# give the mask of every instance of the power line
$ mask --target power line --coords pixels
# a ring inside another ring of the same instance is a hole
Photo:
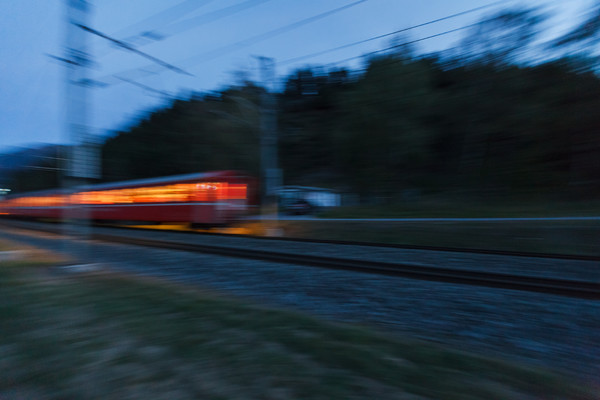
[[[284,26],[234,43],[220,48],[204,54],[194,56],[182,61],[182,63],[192,63],[189,65],[194,65],[200,62],[209,61],[231,52],[257,43],[285,33],[334,14],[368,1],[369,0],[359,0],[335,9],[324,12]],[[116,77],[119,75],[137,73],[143,72],[143,74],[138,74],[138,77],[144,77],[159,73],[161,68],[150,69],[152,68],[147,66],[147,67],[133,69],[122,73],[111,75],[111,77]]]
[[[122,36],[128,34],[128,32],[144,30],[143,26],[153,25],[152,31],[156,29],[156,25],[160,23],[164,26],[169,24],[194,10],[207,5],[216,0],[185,0],[180,3],[163,10],[125,28],[113,33],[114,36]],[[121,40],[129,42],[139,36],[144,36],[145,31]]]
[[[171,24],[164,28],[167,33],[162,33],[158,32],[159,35],[163,37],[171,36],[202,25],[213,22],[218,20],[235,14],[242,11],[262,4],[272,0],[247,0],[247,1],[227,7],[208,13]]]
[[[404,42],[385,48],[373,51],[363,54],[356,56],[350,57],[342,60],[329,63],[326,65],[333,65],[342,63],[354,60],[360,58],[368,57],[377,54],[397,48],[412,44],[426,40],[438,37],[459,31],[473,27],[481,24],[481,22],[471,24],[467,25],[435,34],[421,38]]]
[[[332,65],[339,64],[350,61],[360,58],[364,58],[397,48],[430,39],[442,36],[477,26],[488,22],[488,20],[481,20],[471,24],[448,30],[443,32],[412,40],[393,45],[385,48],[373,51],[356,56],[350,57],[342,60],[329,63],[326,65]]]
[[[58,56],[51,54],[46,53],[46,57],[47,56],[53,59],[61,62],[66,64],[73,65],[79,65],[81,64],[77,61]]]
[[[149,41],[161,40],[164,38],[151,30],[141,31],[149,25],[154,25],[155,29],[157,24],[166,25],[196,9],[207,5],[215,0],[186,0],[182,2],[157,13],[127,27],[123,28],[116,32],[112,33],[112,37],[120,37],[125,35],[129,36],[119,39],[131,45],[139,46],[143,44],[135,43],[136,39],[145,39]],[[101,57],[109,53],[111,49],[107,49],[106,51],[99,55]],[[138,33],[133,34],[136,30]]]
[[[244,47],[246,47],[271,38],[288,32],[321,19],[325,18],[342,11],[368,1],[369,0],[358,0],[340,7],[321,13],[267,32],[234,43],[201,55],[194,56],[182,62],[192,62],[194,66],[198,62],[208,61]]]
[[[329,49],[305,55],[292,58],[278,62],[279,66],[288,64],[336,51],[355,46],[361,44],[387,37],[425,26],[440,22],[486,9],[507,2],[504,0],[500,0],[486,5],[474,8],[450,15],[415,25],[377,36],[372,37],[362,40],[343,45]]]
[[[485,21],[482,21],[456,28],[435,34],[420,38],[396,44],[392,46],[377,50],[367,53],[332,62],[325,64],[325,66],[331,66],[354,60],[359,58],[363,58],[404,46],[441,36],[453,33],[459,31],[467,29],[481,24]],[[358,73],[367,71],[367,67],[366,68],[353,70],[353,72]],[[286,83],[290,78],[286,77],[281,79],[280,83]],[[403,61],[401,60],[397,60],[398,62]]]
[[[240,47],[244,47],[283,33],[345,9],[359,4],[368,0],[361,0],[305,19],[250,38],[229,45],[205,54],[201,57],[209,57],[201,61],[206,61],[215,58]],[[506,3],[506,0],[500,0],[488,4],[463,11],[405,28],[388,33],[380,35],[315,53],[282,61],[277,65],[287,64],[308,58],[364,43],[432,24],[472,13],[496,6],[502,3]],[[436,34],[394,45],[389,47],[330,63],[327,65],[334,65],[373,55],[400,47],[449,34],[475,26],[482,22],[472,24],[449,30]],[[124,73],[138,73],[138,77],[142,77],[151,75],[161,72],[155,68],[147,67],[130,70]],[[121,81],[136,84],[132,79],[123,78],[122,73],[107,77]],[[187,60],[191,60],[200,56],[195,56]],[[139,75],[140,71],[145,74]]]
[[[152,31],[146,32],[146,37],[150,34],[161,36],[159,40],[161,40],[168,36],[177,34],[189,29],[230,16],[242,11],[272,0],[247,0],[247,1],[227,7],[205,14],[185,20],[181,22],[169,25],[179,27],[179,29],[168,34],[163,34]],[[138,72],[146,72],[138,77],[146,77],[158,73],[160,70],[149,70],[147,66],[142,68],[137,68],[117,74],[113,74],[100,79],[99,81],[95,81],[97,86],[107,87],[122,81],[126,82],[130,79],[122,79],[123,73],[125,75]],[[128,41],[128,38],[122,41]],[[170,29],[168,25],[166,29]],[[133,48],[134,45],[129,46]]]
[[[117,79],[130,84],[151,92],[162,95],[162,96],[169,97],[169,98],[173,97],[170,93],[160,90],[152,88],[152,87],[142,84],[138,82],[127,79],[126,78],[118,77]]]
[[[88,32],[103,38],[115,44],[119,47],[137,54],[150,60],[163,67],[171,70],[178,73],[186,75],[193,76],[193,75],[187,72],[182,69],[139,50],[124,42],[117,39],[111,37],[101,32],[82,24],[75,24],[75,25]]]
[[[177,22],[171,22],[179,17],[176,13],[175,17],[171,16],[170,21],[161,29],[152,29],[123,39],[121,40],[131,45],[142,46],[151,42],[163,40],[169,37],[197,27],[206,24],[225,18],[250,8],[257,6],[272,0],[248,0],[241,3],[233,5],[181,21]],[[189,11],[185,8],[190,2],[194,5],[193,9],[207,4],[215,0],[206,0],[203,4],[197,5],[198,0],[187,0],[180,4],[164,11],[163,13],[156,14],[135,25],[138,25],[154,19],[164,13],[175,11],[181,13],[183,10],[186,14]],[[146,42],[140,42],[138,41],[146,38]]]

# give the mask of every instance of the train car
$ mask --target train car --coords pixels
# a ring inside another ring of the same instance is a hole
[[[227,224],[248,213],[254,204],[256,186],[254,178],[236,171],[216,171],[159,178],[145,179],[80,187],[67,193],[63,190],[51,190],[7,196],[0,203],[0,214],[5,216],[37,218],[59,219],[66,215],[70,218],[87,218],[99,221],[120,221],[162,223],[188,223],[192,225],[220,225]]]

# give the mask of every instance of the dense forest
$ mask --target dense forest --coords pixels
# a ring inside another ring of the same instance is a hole
[[[503,12],[474,25],[455,48],[441,54],[421,55],[408,38],[397,38],[387,51],[365,56],[364,69],[358,71],[317,66],[300,69],[287,77],[277,96],[279,157],[285,183],[332,187],[346,192],[359,194],[361,199],[397,199],[412,194],[458,192],[479,196],[497,196],[505,194],[551,196],[562,198],[591,198],[600,195],[600,82],[597,58],[587,50],[588,39],[598,37],[599,27],[585,24],[542,48],[536,43],[544,17],[538,10],[517,10]],[[221,169],[239,169],[258,176],[260,171],[261,99],[264,89],[255,83],[247,81],[220,91],[172,101],[168,107],[154,112],[134,126],[110,137],[102,146],[103,181],[110,181]],[[559,55],[544,59],[541,54]]]
[[[461,189],[476,191],[552,191],[594,194],[600,181],[600,79],[592,72],[580,72],[566,59],[533,66],[501,65],[449,65],[432,58],[413,58],[393,54],[372,59],[363,75],[341,70],[325,73],[310,69],[299,71],[287,79],[285,91],[278,98],[280,160],[285,183],[333,186],[365,195],[396,195],[407,189],[438,191]],[[250,83],[214,95],[176,101],[168,108],[154,113],[138,125],[109,139],[103,147],[103,176],[107,181],[219,169],[239,169],[259,174],[260,88]]]

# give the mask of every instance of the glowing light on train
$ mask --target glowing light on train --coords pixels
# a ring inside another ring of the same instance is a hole
[[[215,183],[189,184],[179,184],[160,186],[119,189],[80,192],[66,196],[55,195],[39,196],[30,196],[6,200],[6,206],[11,207],[58,207],[75,204],[93,205],[112,204],[192,202],[224,201],[231,200],[245,200],[247,196],[247,184],[229,184],[225,182],[213,182]]]
[[[99,221],[119,221],[182,222],[199,225],[226,224],[242,216],[250,210],[256,198],[255,179],[235,171],[215,171],[206,173],[188,174],[168,177],[143,179],[125,182],[111,183],[85,187],[73,193],[60,190],[49,190],[41,192],[9,196],[0,200],[0,214],[19,217],[61,219],[64,215],[64,208],[72,206],[83,206],[90,211],[73,218],[87,218]],[[81,208],[75,207],[75,213]]]

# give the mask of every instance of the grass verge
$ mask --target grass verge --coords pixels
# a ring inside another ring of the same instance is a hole
[[[355,399],[373,398],[440,399],[594,399],[592,389],[546,371],[514,365],[506,362],[458,352],[430,344],[403,340],[359,327],[327,323],[302,314],[258,307],[208,292],[150,279],[133,278],[105,272],[89,274],[65,274],[48,267],[52,256],[39,254],[28,261],[0,263],[0,283],[2,300],[0,304],[0,398],[68,399],[72,398],[185,399],[197,398],[210,399]]]
[[[279,225],[288,237],[318,239],[355,241],[424,246],[434,246],[496,250],[600,256],[600,223],[596,221],[492,221],[435,222],[348,221],[292,220],[290,221],[280,221]]]
[[[501,201],[497,200],[477,201],[470,199],[462,199],[450,198],[446,199],[424,198],[418,201],[406,201],[396,204],[370,205],[333,208],[322,212],[318,215],[325,218],[488,218],[492,217],[503,218],[536,217],[575,217],[600,216],[600,201],[580,201],[562,202],[542,200],[521,200],[510,198]]]

